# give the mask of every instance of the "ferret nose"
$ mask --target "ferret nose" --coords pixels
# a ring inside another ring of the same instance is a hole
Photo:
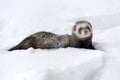
[[[88,33],[88,31],[86,30],[83,32]]]

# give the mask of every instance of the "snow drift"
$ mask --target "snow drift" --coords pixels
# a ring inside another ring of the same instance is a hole
[[[119,65],[120,59],[120,54],[119,56],[120,48],[120,36],[119,38],[120,30],[120,4],[119,6],[120,1],[118,0],[82,0],[43,0],[22,0],[18,1],[14,0],[6,0],[2,1],[2,0],[0,2],[0,59],[0,80],[120,80],[120,68],[119,70],[120,64]],[[92,23],[93,27],[94,34],[93,41],[93,45],[98,49],[96,50],[79,49],[69,48],[63,48],[52,50],[45,50],[37,49],[35,50],[31,48],[27,50],[17,50],[12,52],[8,52],[7,50],[14,46],[24,39],[26,37],[33,33],[40,31],[48,31],[53,32],[57,34],[71,34],[71,30],[73,26],[74,23],[79,20],[88,20]]]
[[[3,80],[34,80],[32,79],[37,80],[84,80],[87,78],[90,80],[103,66],[104,60],[103,58],[104,52],[97,50],[87,50],[83,49],[65,48],[67,49],[62,48],[57,50],[39,50],[41,49],[34,50],[31,48],[32,49],[24,50],[20,50],[22,51],[17,50],[12,52],[4,52],[7,54],[2,54],[0,57],[0,63],[1,70],[0,79]],[[7,74],[7,78],[6,76]]]

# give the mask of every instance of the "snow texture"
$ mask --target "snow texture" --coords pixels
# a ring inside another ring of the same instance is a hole
[[[0,80],[120,80],[120,53],[119,55],[120,49],[120,35],[119,37],[120,31],[120,4],[119,6],[120,1],[118,0],[18,0],[20,1],[12,0],[0,0],[0,56]],[[98,50],[93,50],[73,48],[66,48],[52,49],[50,50],[46,49],[44,50],[40,49],[36,49],[30,48],[26,50],[16,50],[11,52],[7,51],[7,50],[11,48],[28,36],[36,32],[43,31],[49,31],[58,34],[62,35],[63,34],[71,34],[71,30],[74,24],[74,23],[79,20],[86,20],[90,21],[93,26],[93,44],[96,48]]]

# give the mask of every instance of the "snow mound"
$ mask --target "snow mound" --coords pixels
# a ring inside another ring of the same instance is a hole
[[[92,79],[95,74],[96,73],[103,67],[104,59],[104,52],[97,50],[90,50],[82,49],[68,48],[64,49],[64,48],[49,50],[36,49],[36,50],[30,48],[27,50],[18,50],[10,52],[2,51],[0,51],[1,52],[3,52],[4,53],[0,55],[0,65],[2,70],[0,70],[1,71],[0,78],[2,80],[40,80],[79,80]],[[6,74],[7,76],[7,77],[5,76]]]

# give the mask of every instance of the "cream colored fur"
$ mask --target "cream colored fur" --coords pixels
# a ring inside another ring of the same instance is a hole
[[[75,32],[73,29],[73,33],[79,38],[85,38],[91,36],[92,32],[92,30],[91,26],[87,23],[80,23],[76,25],[76,27]],[[79,29],[80,27],[85,28],[87,26],[91,29],[89,30],[91,31],[87,30],[89,32],[85,33],[83,29],[81,32],[81,34],[79,33]]]

